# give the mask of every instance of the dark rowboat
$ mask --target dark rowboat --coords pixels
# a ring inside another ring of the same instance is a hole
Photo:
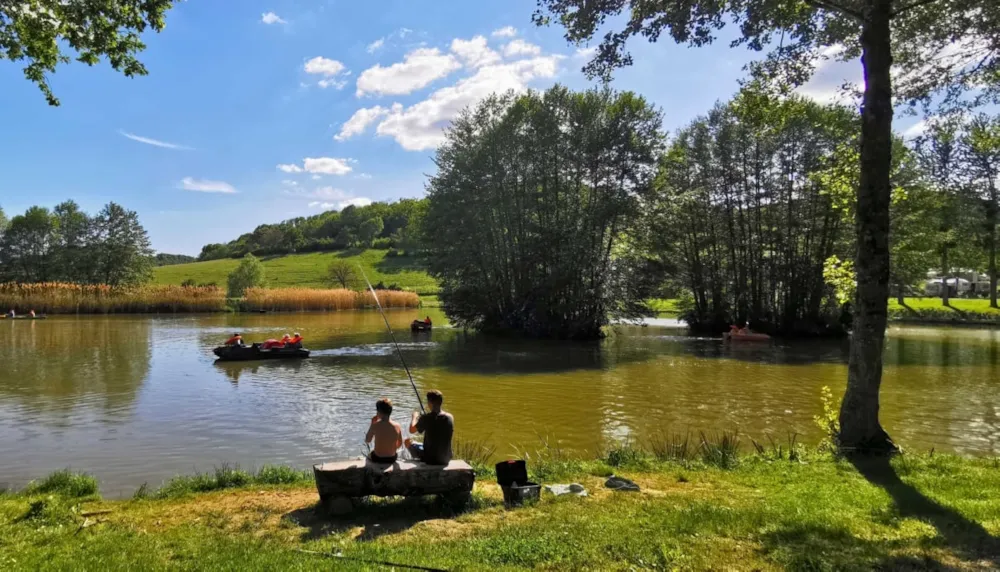
[[[414,320],[411,324],[411,332],[432,331],[432,325],[420,320]]]
[[[11,316],[4,314],[1,319],[24,320],[38,320],[45,319],[48,317],[44,315],[29,316],[31,315],[18,315],[14,317],[9,317]]]
[[[219,361],[243,361],[273,359],[295,359],[308,358],[311,351],[298,347],[290,347],[267,349],[262,349],[257,343],[250,346],[221,346],[214,349],[213,353],[217,356]]]

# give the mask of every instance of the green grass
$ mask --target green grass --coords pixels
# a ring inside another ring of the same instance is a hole
[[[368,278],[373,284],[382,281],[386,285],[395,284],[404,289],[413,291],[421,295],[437,294],[439,284],[411,257],[386,257],[386,250],[366,250],[331,253],[314,253],[263,258],[268,287],[302,287],[325,288],[332,286],[327,278],[327,270],[331,261],[339,258],[354,264],[360,264]],[[214,283],[225,288],[227,275],[239,265],[239,259],[222,259],[217,260],[159,267],[154,269],[154,284],[179,285],[189,278],[199,284]]]
[[[602,459],[587,461],[561,459],[560,471],[544,482],[581,482],[590,493],[587,498],[543,496],[542,501],[512,511],[503,508],[499,490],[486,473],[479,478],[471,504],[463,509],[429,499],[394,499],[367,501],[350,517],[330,518],[315,512],[316,493],[312,483],[295,477],[293,484],[264,485],[251,476],[222,478],[233,487],[210,492],[125,501],[88,501],[36,490],[0,495],[0,569],[225,569],[229,570],[324,569],[364,570],[389,568],[384,562],[454,570],[602,570],[737,569],[741,570],[996,569],[1000,564],[1000,461],[929,454],[870,460],[858,465],[815,452],[789,459],[760,452],[724,461],[694,442],[679,460],[664,461],[642,448],[626,444],[609,450]],[[635,480],[644,490],[638,493],[609,492],[602,483],[611,472]],[[709,447],[721,446],[723,439],[708,437]]]
[[[676,316],[679,312],[677,308],[678,299],[652,299],[647,302],[651,310],[656,313],[659,314]]]
[[[901,306],[896,299],[890,299],[889,308],[890,317],[897,320],[947,322],[1000,322],[1000,309],[990,308],[988,299],[951,299],[948,306],[943,306],[941,298],[904,298],[905,306]]]

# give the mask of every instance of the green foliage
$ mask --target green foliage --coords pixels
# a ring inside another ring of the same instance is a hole
[[[105,58],[113,68],[128,77],[147,74],[146,68],[135,56],[146,47],[139,36],[148,29],[159,32],[165,27],[164,15],[174,5],[172,0],[15,0],[11,2],[0,2],[0,60],[25,61],[24,75],[29,80],[37,84],[51,106],[59,105],[59,101],[52,92],[47,81],[47,74],[55,71],[58,64],[71,61],[62,50],[67,47],[74,51],[76,60],[91,66]]]
[[[856,287],[856,275],[853,268],[853,262],[850,260],[842,260],[835,255],[832,255],[824,261],[823,276],[825,283],[833,289],[834,296],[838,304],[842,306],[852,301]]]
[[[19,282],[46,282],[51,281],[118,286],[134,286],[149,281],[153,264],[153,253],[147,233],[140,223],[136,212],[128,210],[114,203],[109,203],[95,217],[82,212],[74,201],[67,201],[58,205],[51,211],[42,207],[31,207],[24,214],[13,217],[0,237],[0,281]]]
[[[204,246],[198,259],[203,261],[242,257],[249,252],[259,256],[293,253],[342,250],[357,247],[371,247],[388,248],[398,242],[407,252],[415,252],[421,249],[419,241],[419,225],[428,201],[413,199],[402,199],[393,203],[374,203],[361,207],[351,205],[339,212],[331,211],[308,217],[300,217],[273,224],[260,225],[253,232],[245,234],[226,244],[209,244]]]
[[[299,470],[291,467],[280,465],[263,465],[254,476],[253,480],[254,484],[279,485],[303,484],[313,482],[314,476],[311,471]]]
[[[25,488],[24,494],[31,495],[53,494],[71,498],[77,498],[90,496],[98,494],[98,484],[96,478],[90,475],[82,473],[76,473],[67,469],[54,472],[40,481],[34,481]]]
[[[750,321],[755,329],[789,334],[839,329],[837,309],[825,304],[826,291],[823,287],[823,261],[849,251],[842,215],[845,188],[857,179],[857,168],[845,169],[846,142],[856,141],[857,131],[852,111],[824,106],[802,98],[777,99],[746,89],[732,103],[718,106],[680,131],[660,163],[655,198],[649,203],[653,230],[650,250],[679,277],[691,303],[682,315],[692,327],[714,333],[726,329],[729,324]]]
[[[223,464],[209,473],[199,473],[175,477],[158,490],[152,496],[159,499],[179,497],[191,494],[256,485],[300,485],[311,484],[314,478],[312,472],[279,465],[264,465],[255,474],[240,469],[238,465]]]
[[[822,413],[814,417],[814,421],[824,434],[824,437],[820,444],[820,449],[834,452],[839,449],[839,444],[840,426],[839,419],[840,403],[834,398],[831,390],[828,386],[824,386],[821,390]]]
[[[355,266],[346,260],[337,258],[330,262],[327,271],[330,284],[336,287],[348,289],[353,289],[358,287],[361,281]]]
[[[724,431],[710,436],[702,432],[700,436],[699,452],[702,460],[705,464],[723,469],[734,469],[740,462],[740,439],[737,432]]]
[[[490,437],[466,440],[456,440],[453,445],[453,452],[455,458],[464,460],[472,466],[478,478],[490,477],[494,477],[496,472],[492,463],[496,450],[496,446],[490,443]]]
[[[263,266],[259,260],[251,254],[246,254],[238,267],[229,274],[227,278],[227,288],[228,296],[232,298],[242,297],[248,288],[259,287],[265,285],[265,271]]]
[[[191,263],[198,260],[194,257],[186,255],[175,254],[157,253],[155,256],[155,264],[157,267],[162,266]]]
[[[662,149],[661,114],[635,94],[593,90],[577,94],[558,86],[546,92],[490,97],[455,120],[435,158],[439,169],[429,184],[429,206],[424,222],[431,272],[442,281],[440,297],[452,322],[459,326],[492,331],[510,331],[532,336],[571,339],[595,338],[612,318],[634,318],[647,311],[644,304],[654,281],[637,246],[645,229],[640,225],[641,204],[651,191],[656,159]]]

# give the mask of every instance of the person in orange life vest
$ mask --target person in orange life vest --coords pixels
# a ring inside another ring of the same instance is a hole
[[[243,346],[243,341],[240,333],[234,333],[234,335],[226,341],[224,345],[229,346],[235,345],[236,346]]]
[[[431,317],[427,316],[424,321],[425,324],[429,326],[432,325]]]
[[[290,340],[289,339],[288,345],[296,348],[300,348],[302,344],[303,338],[300,334],[296,332]]]

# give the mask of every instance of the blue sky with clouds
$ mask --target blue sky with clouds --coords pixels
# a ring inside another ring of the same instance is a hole
[[[111,200],[138,211],[157,251],[196,254],[205,243],[227,241],[257,225],[369,201],[421,196],[444,125],[462,108],[497,90],[547,87],[558,82],[580,89],[590,84],[580,71],[587,51],[566,44],[559,28],[536,28],[530,23],[536,0],[381,0],[373,3],[338,0],[194,0],[180,3],[168,14],[166,30],[146,38],[148,49],[140,56],[151,74],[129,80],[102,64],[91,69],[81,64],[62,65],[50,81],[63,106],[52,109],[16,63],[0,62],[1,157],[0,204],[10,216],[33,204],[52,206],[70,197],[92,212]],[[734,93],[751,53],[729,49],[725,43],[693,50],[669,43],[633,45],[634,67],[618,72],[613,87],[638,91],[664,110],[666,129],[675,130]],[[860,64],[824,64],[803,92],[827,101],[842,83],[860,78]],[[904,131],[916,120],[903,117],[898,130]]]

